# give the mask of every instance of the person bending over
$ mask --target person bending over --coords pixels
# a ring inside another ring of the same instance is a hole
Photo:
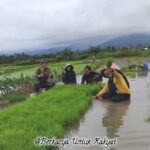
[[[102,81],[102,78],[101,74],[100,74],[96,72],[92,71],[91,67],[87,65],[84,69],[84,75],[83,73],[81,84],[85,84],[83,83],[90,84],[95,83],[101,81]]]
[[[107,77],[105,78],[109,78],[108,82],[103,88],[97,95],[92,98],[96,99],[110,99],[114,102],[118,102],[126,100],[129,100],[130,98],[130,90],[129,83],[125,75],[120,71],[114,69],[108,68],[101,71],[102,76]]]

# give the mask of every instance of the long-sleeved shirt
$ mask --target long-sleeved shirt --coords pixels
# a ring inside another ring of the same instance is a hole
[[[113,79],[113,81],[115,84],[119,93],[122,94],[130,94],[130,90],[126,82],[121,74],[115,70],[113,70],[114,74]],[[97,94],[97,96],[101,96],[106,93],[109,92],[108,83],[106,84],[105,85],[101,91]]]
[[[81,83],[84,84],[86,82],[88,84],[96,82],[102,81],[102,77],[99,73],[95,72],[92,71],[91,73],[87,75],[88,74],[84,74],[82,77],[82,79]]]
[[[38,68],[35,74],[37,81],[41,83],[41,84],[45,84],[43,83],[47,82],[48,78],[49,80],[50,75],[52,75],[50,69],[48,68]],[[44,76],[40,77],[39,76],[42,72]]]
[[[64,83],[65,84],[76,84],[76,73],[72,70],[70,71],[66,71],[63,75],[62,80]]]

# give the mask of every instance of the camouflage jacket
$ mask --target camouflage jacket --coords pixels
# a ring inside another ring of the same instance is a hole
[[[48,68],[38,68],[35,74],[36,78],[40,83],[44,83],[47,82],[47,81],[50,77],[52,75],[50,69]],[[43,72],[44,76],[40,77],[39,78],[40,73],[41,75]]]

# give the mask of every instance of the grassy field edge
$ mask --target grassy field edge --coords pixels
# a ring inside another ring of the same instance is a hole
[[[36,150],[38,149],[43,150],[48,148],[42,146],[38,147],[34,145],[34,139],[39,136],[44,137],[52,138],[53,137],[62,138],[64,134],[64,129],[68,126],[73,125],[80,117],[81,113],[85,112],[91,102],[90,96],[94,94],[101,88],[101,84],[91,85],[79,85],[75,86],[71,85],[65,86],[59,86],[44,93],[39,94],[39,95],[32,98],[27,101],[8,108],[0,112],[0,123],[1,121],[0,128],[0,150],[13,150],[11,149],[19,150]]]

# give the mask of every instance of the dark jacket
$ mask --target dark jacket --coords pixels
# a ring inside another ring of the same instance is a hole
[[[94,83],[97,82],[102,81],[102,77],[99,73],[95,72],[92,71],[89,75],[84,74],[82,77],[82,82],[80,83],[84,84],[86,82],[88,84]]]
[[[65,71],[65,73],[63,75],[62,80],[64,83],[65,84],[76,84],[76,72],[75,74],[74,70],[70,70],[72,71]]]

